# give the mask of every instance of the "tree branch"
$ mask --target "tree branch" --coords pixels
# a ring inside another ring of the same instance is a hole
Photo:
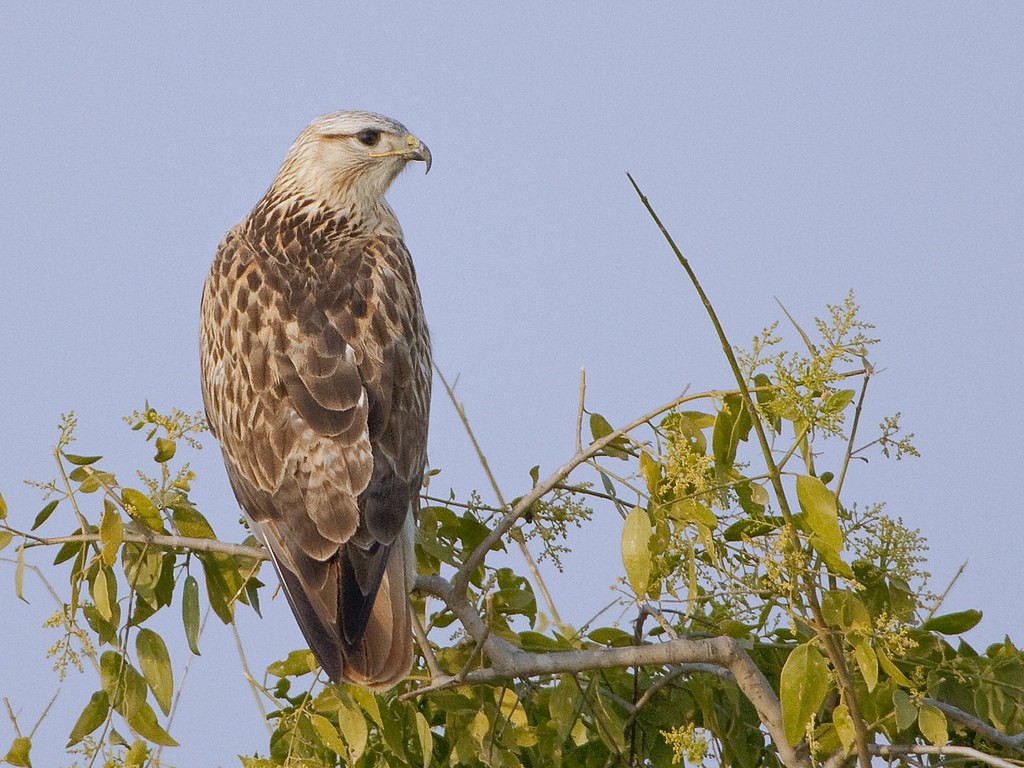
[[[999,768],[1019,768],[1019,764],[993,756],[970,747],[953,745],[943,746],[919,745],[877,745],[873,744],[869,746],[869,751],[873,754],[890,759],[908,755],[927,755],[952,756],[968,758]]]
[[[123,537],[124,542],[146,544],[165,549],[175,549],[182,548],[200,552],[218,553],[259,560],[269,560],[269,555],[265,548],[225,542],[218,539],[201,538],[172,535],[129,532],[125,531]],[[11,529],[17,536],[24,536],[31,541],[25,547],[50,546],[76,542],[99,542],[101,537],[98,533],[76,534],[68,536],[43,538],[17,532]]]
[[[657,644],[542,653],[526,652],[488,631],[486,626],[463,592],[457,592],[451,583],[439,576],[420,576],[416,582],[416,589],[444,601],[474,639],[478,641],[493,667],[474,670],[463,676],[443,678],[418,691],[420,693],[456,685],[489,682],[497,680],[626,667],[706,664],[727,670],[745,696],[754,706],[760,719],[775,743],[782,761],[789,766],[810,766],[805,745],[798,748],[790,747],[785,737],[779,700],[767,679],[749,656],[734,639],[726,636],[697,639],[677,639]]]

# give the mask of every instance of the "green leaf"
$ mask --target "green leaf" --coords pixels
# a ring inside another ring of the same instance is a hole
[[[31,764],[29,754],[31,747],[31,741],[29,737],[19,736],[14,739],[8,752],[3,761],[19,768],[31,768]]]
[[[13,535],[10,531],[2,530],[0,533],[0,552],[13,540]]]
[[[796,480],[796,488],[799,504],[806,517],[807,522],[813,534],[812,543],[821,553],[829,552],[837,555],[843,548],[843,535],[838,522],[838,504],[835,494],[817,478],[800,474]]]
[[[850,389],[834,391],[828,398],[822,407],[822,411],[829,414],[833,414],[838,413],[845,409],[853,400],[856,394],[854,390]]]
[[[854,645],[853,655],[866,685],[868,692],[872,692],[877,684],[878,678],[878,661],[876,656],[869,643],[865,640],[861,640]]]
[[[898,689],[893,692],[892,696],[897,730],[901,732],[909,728],[918,719],[918,711],[911,696],[903,690]]]
[[[698,523],[712,529],[717,528],[718,519],[709,507],[691,498],[671,502],[667,511],[668,517],[681,522]]]
[[[945,635],[956,635],[968,631],[979,623],[983,615],[981,611],[972,609],[943,615],[930,618],[921,625],[921,629],[935,632]]]
[[[8,512],[8,507],[6,502],[1,492],[0,495],[0,520],[7,518]]]
[[[432,758],[433,734],[426,719],[418,709],[415,713],[417,731],[422,755],[423,755],[423,768],[429,768]]]
[[[136,733],[151,742],[159,745],[172,747],[179,746],[178,742],[171,737],[164,728],[159,725],[154,711],[148,703],[143,701],[125,714],[125,720]]]
[[[110,710],[109,698],[106,692],[101,690],[93,693],[88,703],[79,716],[69,736],[65,749],[69,748],[78,743],[86,736],[93,732],[105,721]]]
[[[286,659],[274,662],[267,667],[267,672],[277,677],[300,676],[317,670],[317,662],[312,652],[307,649],[300,649],[289,653]]]
[[[739,441],[746,441],[753,422],[741,396],[734,394],[723,397],[723,406],[715,418],[712,436],[712,445],[717,471],[724,472],[734,464]]]
[[[754,376],[754,384],[757,389],[756,394],[757,403],[770,418],[770,422],[772,427],[776,433],[781,432],[781,417],[774,414],[771,407],[776,396],[774,389],[763,389],[761,388],[771,387],[772,383],[769,377],[763,373],[759,373]]]
[[[897,685],[908,688],[912,686],[910,681],[881,648],[875,648],[876,657],[880,666]]]
[[[176,444],[174,440],[158,437],[155,442],[156,442],[157,451],[154,460],[159,463],[164,463],[173,458],[176,452]]]
[[[132,744],[126,753],[124,759],[123,768],[142,768],[146,760],[149,756],[149,750],[147,745],[144,741],[137,739]]]
[[[648,513],[638,506],[630,512],[624,523],[621,546],[623,562],[628,580],[637,597],[642,599],[648,590],[652,563],[651,553],[648,545],[652,535],[652,527]]]
[[[31,530],[35,530],[43,524],[47,520],[58,505],[59,500],[52,500],[44,506],[40,512],[37,515],[31,527]]]
[[[623,647],[630,646],[634,644],[632,635],[617,627],[601,627],[590,632],[587,637],[594,642],[600,645],[610,647]]]
[[[163,520],[157,507],[149,497],[137,490],[130,488],[123,488],[121,492],[123,502],[129,514],[148,528],[156,532],[164,532]]]
[[[605,437],[615,431],[608,421],[600,413],[592,413],[589,420],[592,437],[595,442]],[[624,460],[628,459],[629,455],[624,449],[626,445],[626,441],[624,436],[619,436],[607,444],[602,450],[606,455]]]
[[[777,530],[783,523],[782,517],[766,517],[763,519],[743,518],[730,525],[722,534],[723,539],[731,542],[740,541],[746,538],[754,538],[767,535]]]
[[[106,620],[110,621],[113,615],[109,592],[106,569],[101,566],[96,573],[95,579],[93,580],[91,592],[96,608],[101,616]]]
[[[53,564],[58,565],[70,559],[78,554],[82,547],[84,542],[80,541],[69,541],[62,545],[54,559]],[[75,535],[81,531],[76,530],[70,535]]]
[[[821,604],[823,616],[828,624],[845,630],[858,629],[870,629],[872,625],[871,617],[864,605],[853,593],[841,590],[830,590],[822,596]]]
[[[791,745],[797,745],[804,737],[808,724],[823,702],[830,688],[828,665],[820,651],[809,643],[804,643],[792,651],[783,668],[780,681],[780,694],[785,734]]]
[[[657,489],[662,477],[662,466],[646,451],[641,451],[640,455],[639,464],[641,474],[644,478],[649,493],[653,496],[657,493]]]
[[[839,739],[847,753],[851,752],[855,742],[855,727],[846,704],[840,703],[834,710],[832,714],[834,726]]]
[[[338,730],[328,719],[318,714],[312,713],[308,715],[310,722],[323,744],[334,753],[342,757],[346,756],[348,751],[340,737]]]
[[[171,662],[167,648],[161,636],[149,628],[142,628],[136,636],[136,651],[141,671],[161,710],[165,715],[169,715],[174,685]]]
[[[199,598],[199,592],[198,583],[194,576],[188,575],[185,580],[183,589],[182,606],[183,623],[186,637],[190,650],[196,655],[200,655],[197,642],[198,638],[200,621]]]
[[[103,456],[85,456],[67,453],[62,452],[62,455],[68,462],[77,466],[85,466],[90,465],[100,460]]]
[[[172,520],[180,535],[195,538],[216,538],[212,527],[203,515],[193,507],[175,505],[172,512]]]
[[[548,706],[552,722],[555,726],[562,742],[568,737],[578,717],[578,712],[577,708],[579,696],[579,689],[574,679],[570,676],[562,676],[558,684],[552,691]]]
[[[101,552],[103,562],[109,566],[115,563],[119,549],[123,541],[124,532],[122,519],[116,506],[110,504],[109,506],[105,505],[105,510],[101,519],[100,530]]]
[[[348,745],[351,755],[353,764],[361,758],[366,749],[368,738],[368,730],[365,717],[362,711],[343,702],[337,713],[340,733]]]
[[[946,715],[936,707],[928,703],[923,703],[918,714],[918,728],[927,741],[936,746],[944,746],[949,740]]]
[[[376,697],[368,689],[360,687],[351,687],[350,694],[357,704],[359,709],[370,716],[379,728],[383,728],[383,722],[379,705]]]

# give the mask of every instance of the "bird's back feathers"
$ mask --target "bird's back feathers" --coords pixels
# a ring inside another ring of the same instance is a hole
[[[366,227],[352,211],[328,207],[292,190],[272,189],[248,217],[228,234],[218,251],[203,293],[201,339],[204,399],[211,427],[220,441],[231,485],[255,532],[267,546],[303,634],[330,678],[378,688],[390,687],[407,675],[412,656],[411,614],[407,595],[415,573],[413,514],[424,469],[431,375],[430,346],[413,267],[398,227]]]

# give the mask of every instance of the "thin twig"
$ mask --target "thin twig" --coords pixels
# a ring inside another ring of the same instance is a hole
[[[581,368],[580,373],[579,398],[577,414],[576,429],[576,453],[582,452],[582,430],[586,388],[586,377],[585,368]]]
[[[435,364],[434,368],[459,416],[476,452],[478,459],[488,478],[497,499],[502,508],[507,510],[508,506],[483,451],[476,438],[462,404],[457,398],[452,388],[440,370]],[[556,626],[560,628],[565,627],[535,560],[523,540],[517,538],[516,542],[525,560],[534,582],[537,586]]]
[[[417,612],[413,610],[411,614],[414,635],[419,646],[432,680],[446,675],[439,663]]]
[[[853,447],[864,404],[868,384],[873,373],[873,369],[865,358],[864,363],[865,372],[863,382],[855,411],[850,435],[847,443],[847,447],[836,487],[836,498],[840,497],[849,465],[853,455]]]
[[[925,621],[931,619],[935,614],[944,601],[955,584],[964,572],[969,562],[965,560],[959,567],[957,571],[943,592],[929,611]]]

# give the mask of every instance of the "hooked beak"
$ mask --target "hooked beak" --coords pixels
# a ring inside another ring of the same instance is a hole
[[[405,155],[409,160],[417,160],[425,162],[426,168],[426,173],[429,173],[432,161],[432,157],[429,148],[416,137],[410,133],[406,138],[407,149]]]

